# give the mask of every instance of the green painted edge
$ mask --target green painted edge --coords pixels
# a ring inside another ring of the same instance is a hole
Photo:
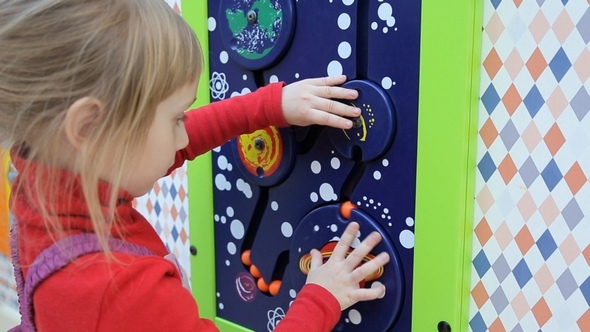
[[[187,175],[188,185],[188,195],[189,238],[190,244],[197,248],[197,256],[191,256],[191,285],[193,294],[199,306],[199,315],[204,318],[214,319],[216,315],[216,302],[213,211],[212,163],[210,151],[188,163]],[[182,16],[193,29],[199,39],[205,59],[197,93],[197,101],[191,107],[198,107],[210,103],[208,84],[209,71],[208,60],[208,34],[207,23],[208,17],[206,1],[199,1],[181,0],[181,6]]]
[[[416,209],[412,331],[436,331],[439,321],[447,321],[455,332],[468,331],[470,294],[471,250],[472,249],[475,164],[481,48],[481,34],[483,14],[483,1],[463,0],[452,1],[422,0],[421,54]]]

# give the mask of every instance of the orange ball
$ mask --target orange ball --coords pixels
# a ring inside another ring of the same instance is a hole
[[[351,211],[358,208],[359,207],[349,201],[342,203],[340,207],[340,213],[344,219],[350,219],[351,215]]]
[[[269,284],[266,283],[263,278],[259,278],[257,281],[257,285],[260,290],[260,291],[265,292],[265,293],[269,291]]]
[[[269,290],[270,294],[274,296],[278,294],[279,291],[282,284],[283,283],[279,280],[275,280],[271,282],[269,286]]]
[[[247,266],[251,266],[252,264],[250,257],[251,251],[252,250],[248,250],[250,249],[246,250],[242,253],[241,258],[242,263]]]
[[[260,278],[261,276],[261,274],[257,267],[255,265],[251,265],[250,267],[250,271],[251,275],[255,278]]]

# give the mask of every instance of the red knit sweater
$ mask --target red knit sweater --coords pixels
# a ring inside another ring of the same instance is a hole
[[[108,263],[103,253],[89,254],[79,258],[41,283],[33,295],[36,327],[41,331],[218,331],[211,320],[200,318],[197,305],[191,293],[182,286],[180,275],[175,265],[162,257],[168,253],[164,245],[148,221],[131,206],[133,198],[127,192],[120,191],[117,213],[121,223],[119,232],[113,231],[113,236],[123,237],[125,241],[144,246],[158,256],[137,256],[120,253],[113,254],[122,264]],[[215,103],[187,113],[186,125],[190,144],[183,150],[178,152],[173,169],[235,136],[272,125],[287,126],[281,108],[281,94],[282,84],[272,84],[251,94]],[[302,289],[275,331],[330,331],[340,318],[339,304],[333,296],[320,286],[309,284]],[[34,206],[35,194],[29,185],[34,179],[30,175],[15,179],[15,186],[22,185],[21,190],[13,192],[14,214],[18,220],[19,254],[24,273],[40,252],[55,241],[47,231],[42,217]],[[58,193],[57,203],[51,208],[59,215],[67,234],[93,231],[81,190],[75,188],[71,191]],[[59,176],[65,179],[77,179],[75,174],[60,169]],[[111,189],[107,183],[100,183],[99,191],[103,197]],[[22,170],[25,161],[13,155],[16,168]]]

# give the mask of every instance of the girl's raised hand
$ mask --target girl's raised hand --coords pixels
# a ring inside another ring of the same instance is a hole
[[[302,80],[288,85],[283,88],[282,95],[282,106],[285,118],[289,124],[293,125],[304,126],[315,124],[324,125],[342,129],[348,129],[352,127],[352,121],[344,117],[354,118],[359,116],[361,112],[360,109],[333,99],[348,100],[354,100],[359,96],[356,90],[342,88],[337,86],[346,82],[346,76],[342,75],[341,76],[316,78]]]
[[[376,232],[370,234],[347,256],[348,249],[355,238],[359,228],[359,224],[355,222],[351,222],[347,227],[335,248],[332,255],[324,265],[321,253],[315,249],[311,251],[312,260],[306,283],[318,284],[330,292],[338,301],[342,310],[347,308],[360,301],[374,300],[385,295],[385,286],[377,283],[377,287],[367,288],[360,288],[359,283],[369,275],[375,272],[389,261],[389,255],[384,252],[380,253],[373,259],[359,266],[365,257],[381,240],[381,235]]]

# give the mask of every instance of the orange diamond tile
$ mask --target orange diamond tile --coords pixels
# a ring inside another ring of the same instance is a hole
[[[489,77],[492,79],[495,77],[499,70],[502,66],[502,62],[498,54],[495,49],[493,47],[483,62],[484,69],[485,69]]]
[[[184,188],[184,186],[181,186],[178,192],[178,194],[180,198],[181,202],[184,202],[187,196],[186,191]]]
[[[524,255],[535,245],[535,241],[527,226],[525,225],[526,226],[522,227],[515,237],[515,241],[520,250],[523,256]]]
[[[519,7],[521,4],[523,0],[515,0],[513,1],[516,7],[516,8],[520,8]]]
[[[479,132],[480,136],[484,143],[487,148],[489,148],[496,139],[498,136],[498,132],[491,118],[488,118],[482,127]]]
[[[514,177],[516,173],[517,175],[518,170],[515,164],[510,155],[509,153],[502,161],[498,167],[499,172],[505,183],[508,184]]]
[[[557,123],[554,123],[547,133],[543,139],[552,155],[553,157],[559,151],[565,142],[565,138]]]
[[[506,332],[506,330],[501,321],[500,317],[498,317],[489,327],[489,332]]]
[[[583,255],[589,266],[590,264],[590,245],[586,247],[583,252]]]
[[[492,236],[494,234],[493,233],[485,217],[480,220],[480,221],[477,225],[474,230],[476,236],[481,246],[484,246]]]
[[[522,99],[519,93],[514,84],[511,84],[509,88],[505,94],[502,98],[502,101],[506,108],[509,114],[512,116],[518,107],[522,102]]]
[[[578,319],[577,324],[581,332],[582,331],[590,331],[590,309],[589,309]],[[590,5],[590,0],[588,0],[589,2]]]
[[[471,295],[478,308],[481,309],[484,304],[488,301],[489,297],[489,296],[481,280],[476,285],[471,291]]]
[[[547,226],[551,225],[559,215],[561,212],[559,209],[552,196],[548,196],[545,200],[539,207],[539,211],[544,221]]]
[[[171,215],[173,220],[176,220],[178,216],[178,212],[176,208],[176,206],[172,206],[172,210],[171,208],[170,213]]]
[[[183,227],[179,235],[182,242],[184,244],[186,243],[188,239],[188,235],[184,227]]]
[[[526,66],[534,80],[536,81],[547,67],[547,63],[542,53],[538,47],[537,47],[530,57],[526,62]]]
[[[566,173],[564,177],[571,191],[575,195],[588,181],[588,180],[578,162],[575,162],[571,169]]]
[[[552,316],[552,313],[547,304],[547,303],[544,298],[541,298],[532,308],[532,312],[536,320],[540,327],[544,326],[547,322]]]
[[[562,90],[558,85],[548,99],[547,104],[554,118],[554,119],[558,119],[563,112],[569,104],[569,103]],[[585,65],[585,68],[590,68],[590,66]],[[590,63],[590,59],[588,59],[588,63]]]

